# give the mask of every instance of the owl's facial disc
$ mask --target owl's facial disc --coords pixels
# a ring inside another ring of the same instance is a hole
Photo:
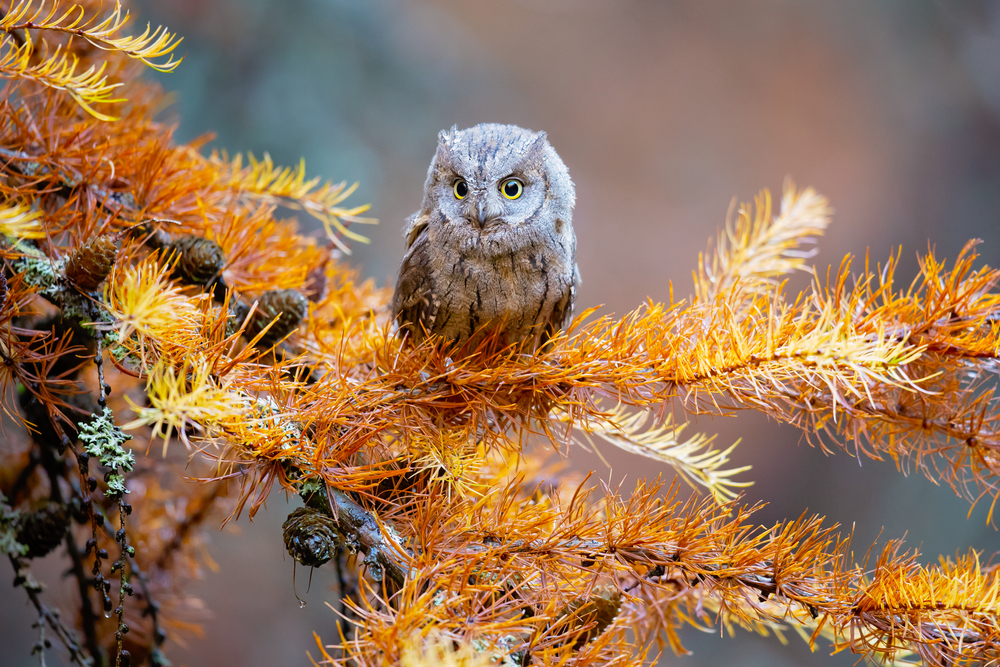
[[[535,133],[515,127],[485,124],[461,131],[453,130],[440,136],[438,150],[432,165],[435,197],[429,200],[451,225],[464,228],[475,237],[507,234],[510,228],[532,224],[545,203],[548,181],[544,151],[548,145],[544,133]]]

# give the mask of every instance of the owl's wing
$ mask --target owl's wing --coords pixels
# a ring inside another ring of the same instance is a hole
[[[402,260],[392,302],[392,312],[400,328],[400,333],[409,332],[414,339],[418,341],[423,338],[423,329],[431,330],[436,309],[433,303],[427,228],[426,220],[416,231],[412,231],[415,221],[411,222],[408,232],[412,232],[412,237],[408,234],[408,249]]]
[[[565,290],[560,300],[555,303],[552,311],[550,319],[546,327],[547,330],[545,338],[551,337],[553,334],[566,327],[572,319],[575,303],[576,292],[580,281],[580,276],[578,268],[574,263],[572,280]]]
[[[407,218],[406,222],[406,226],[404,230],[405,246],[407,249],[411,248],[418,237],[427,227],[430,217],[429,215],[418,211]]]

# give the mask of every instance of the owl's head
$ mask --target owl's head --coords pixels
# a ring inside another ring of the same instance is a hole
[[[447,224],[479,237],[506,236],[512,229],[538,227],[561,234],[564,227],[571,229],[572,208],[575,202],[575,190],[565,165],[549,143],[544,132],[535,132],[512,125],[485,123],[463,130],[452,129],[440,132],[437,152],[428,172],[423,209],[428,212],[438,210]]]

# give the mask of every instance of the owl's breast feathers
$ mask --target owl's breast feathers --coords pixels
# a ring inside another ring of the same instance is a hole
[[[465,341],[482,327],[502,326],[510,342],[535,337],[545,339],[568,322],[572,315],[576,286],[579,280],[573,254],[542,239],[502,253],[461,253],[448,237],[448,228],[428,222],[428,218],[414,216],[407,230],[408,249],[402,261],[391,308],[402,332],[408,333],[416,341],[423,340],[425,330],[449,340]]]

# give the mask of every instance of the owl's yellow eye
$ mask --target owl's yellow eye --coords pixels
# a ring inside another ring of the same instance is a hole
[[[455,197],[460,200],[465,198],[468,193],[468,186],[466,182],[462,179],[457,179],[453,185],[453,189]]]
[[[515,178],[511,178],[504,181],[501,185],[501,192],[507,199],[514,200],[520,197],[523,192],[523,185],[521,181]]]

